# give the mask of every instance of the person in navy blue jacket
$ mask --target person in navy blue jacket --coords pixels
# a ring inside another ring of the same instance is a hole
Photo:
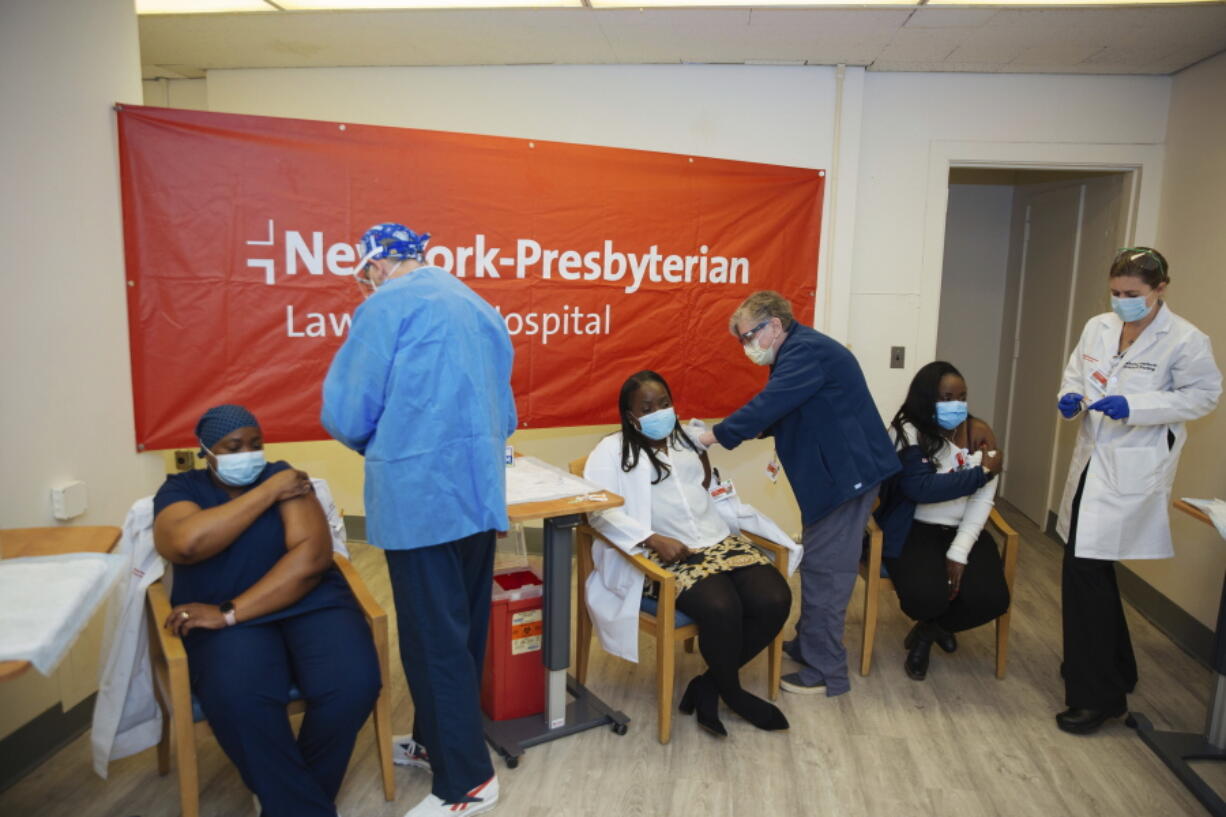
[[[931,647],[934,642],[950,653],[957,648],[954,633],[984,624],[1002,615],[1011,603],[997,546],[983,529],[991,511],[1002,460],[991,427],[967,413],[967,384],[955,366],[939,360],[921,368],[913,378],[905,401],[891,423],[890,433],[898,449],[903,472],[882,489],[881,503],[874,514],[883,531],[883,558],[904,612],[916,622],[903,644],[908,651],[904,668],[911,679],[924,680],[928,669]]]
[[[699,438],[704,446],[718,442],[729,450],[747,439],[773,435],[777,452],[801,510],[803,526],[802,605],[795,640],[785,643],[785,651],[801,665],[800,671],[783,676],[782,686],[791,692],[839,695],[850,689],[843,638],[844,618],[861,558],[863,530],[882,482],[901,468],[856,358],[840,342],[794,320],[790,303],[775,291],[760,291],[750,295],[732,315],[728,326],[754,364],[771,366],[767,385],[749,402]]]

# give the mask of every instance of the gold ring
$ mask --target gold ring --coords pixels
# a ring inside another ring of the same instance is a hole
[[[184,610],[180,612],[180,617],[184,619],[188,619],[190,616],[189,612],[185,610]]]

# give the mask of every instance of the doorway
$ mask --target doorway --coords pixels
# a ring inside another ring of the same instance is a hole
[[[950,174],[936,357],[950,361],[966,375],[971,413],[989,422],[1005,454],[999,495],[1042,528],[1049,528],[1059,504],[1075,436],[1075,426],[1059,422],[1055,406],[1060,377],[1087,319],[1107,309],[1105,273],[1118,247],[1126,245],[1136,180],[1134,171],[1084,171],[952,167]]]

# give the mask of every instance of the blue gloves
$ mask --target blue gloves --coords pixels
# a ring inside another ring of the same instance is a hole
[[[1112,395],[1103,398],[1088,406],[1088,410],[1095,410],[1100,411],[1113,420],[1121,420],[1125,419],[1129,416],[1130,410],[1126,397],[1119,395]]]
[[[1058,402],[1058,409],[1065,419],[1070,419],[1076,415],[1081,409],[1081,403],[1084,398],[1079,394],[1070,392],[1062,396]]]

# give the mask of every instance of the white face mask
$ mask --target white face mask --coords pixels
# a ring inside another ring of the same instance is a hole
[[[233,487],[242,487],[252,484],[262,472],[266,464],[264,451],[260,449],[251,451],[228,454],[216,454],[207,448],[204,449],[215,457],[216,465],[213,469],[218,478],[224,483]]]
[[[377,289],[386,284],[392,277],[396,271],[403,262],[401,258],[392,268],[377,284],[373,279],[368,276],[361,276],[361,270],[365,265],[358,268],[359,272],[355,273],[354,277],[362,291],[364,299],[371,297]]]
[[[758,344],[762,337],[758,336],[748,343],[743,344],[742,348],[747,357],[756,365],[769,365],[773,363],[775,358],[775,348],[761,348]]]

